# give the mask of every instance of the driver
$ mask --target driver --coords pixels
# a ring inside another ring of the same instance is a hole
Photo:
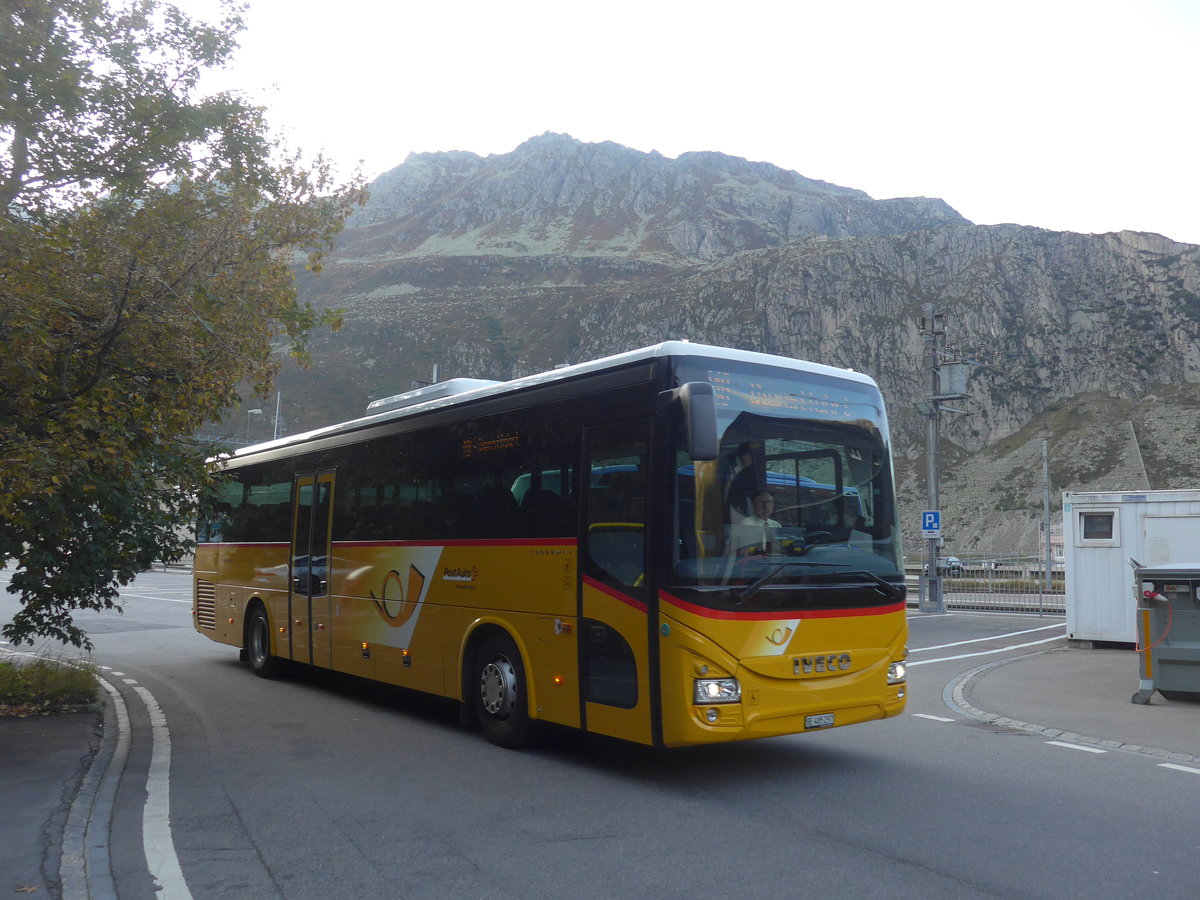
[[[739,550],[740,555],[768,554],[772,552],[775,532],[781,524],[773,518],[775,499],[771,491],[766,489],[761,489],[750,496],[753,514],[742,519],[741,526],[749,526],[749,534],[742,536],[756,542]]]
[[[745,517],[741,523],[745,525],[756,525],[765,527],[776,528],[780,527],[780,523],[771,517],[774,511],[775,501],[773,493],[769,490],[763,489],[752,495],[752,504],[753,514]]]

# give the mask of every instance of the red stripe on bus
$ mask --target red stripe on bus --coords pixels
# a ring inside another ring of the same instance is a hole
[[[584,584],[601,592],[608,596],[645,614],[647,610],[646,604],[626,594],[620,592],[611,587],[587,576],[582,577]]]
[[[202,547],[245,548],[286,548],[291,545],[287,542],[197,542],[197,546]]]
[[[882,606],[846,609],[806,610],[778,610],[766,612],[748,612],[716,610],[699,606],[683,600],[660,590],[660,600],[681,610],[707,618],[731,620],[775,620],[796,618],[807,619],[833,618],[884,615],[906,610],[906,604],[901,602]]]
[[[552,546],[574,547],[577,542],[575,538],[513,538],[509,539],[487,539],[469,540],[465,539],[445,540],[404,540],[382,541],[333,541],[333,545],[339,547],[365,547],[426,546],[449,547],[492,547],[505,546],[514,547],[525,546],[529,547]]]

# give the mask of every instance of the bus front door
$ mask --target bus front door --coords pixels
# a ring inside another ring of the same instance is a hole
[[[653,743],[649,640],[652,599],[647,577],[647,545],[646,538],[649,480],[650,419],[588,428],[585,433],[584,501],[584,528],[580,570],[579,649],[581,694],[581,715],[588,731],[646,744]]]
[[[324,472],[297,476],[296,482],[291,555],[291,587],[289,599],[289,632],[291,636],[291,656],[293,660],[327,668],[332,666],[332,629],[329,582],[331,562],[330,527],[334,473]]]

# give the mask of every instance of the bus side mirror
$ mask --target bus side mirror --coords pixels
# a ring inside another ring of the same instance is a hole
[[[711,384],[704,382],[688,382],[671,392],[672,399],[677,399],[682,406],[684,418],[688,454],[693,461],[717,460],[719,453],[719,446],[714,394]]]

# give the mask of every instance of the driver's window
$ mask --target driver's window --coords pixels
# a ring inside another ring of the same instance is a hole
[[[648,443],[645,424],[639,423],[621,423],[589,429],[589,472],[584,472],[587,479],[585,573],[601,581],[628,589],[641,589],[645,580],[645,529],[647,506]]]

